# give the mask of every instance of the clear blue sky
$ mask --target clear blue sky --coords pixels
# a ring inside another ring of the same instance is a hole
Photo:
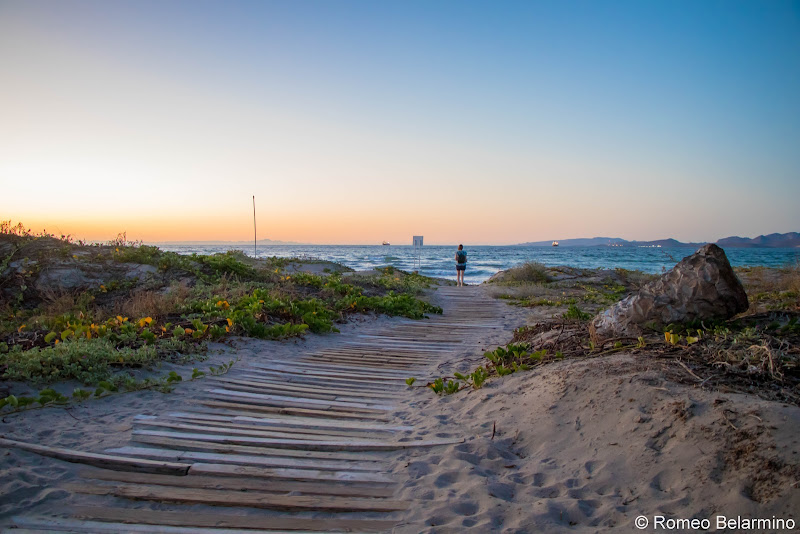
[[[640,239],[671,237],[695,241],[800,229],[800,2],[622,1],[472,2],[459,1],[105,2],[0,1],[0,186],[10,194],[0,204],[0,214],[36,226],[57,224],[87,238],[106,238],[123,229],[143,239],[246,239],[250,230],[248,204],[255,193],[264,219],[265,237],[306,242],[348,243],[403,242],[420,233],[430,242],[504,243],[601,235]]]

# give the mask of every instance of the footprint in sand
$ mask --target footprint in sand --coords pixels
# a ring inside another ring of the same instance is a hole
[[[552,477],[545,473],[534,473],[533,478],[532,485],[536,487],[542,487],[549,483],[552,479]]]
[[[606,463],[601,461],[589,461],[584,464],[585,471],[590,475],[592,475],[597,472],[601,470],[605,467]]]
[[[459,452],[455,454],[456,458],[463,461],[476,466],[480,464],[484,457],[478,454],[472,454],[464,452]]]
[[[452,485],[461,478],[463,472],[457,471],[451,471],[442,474],[438,476],[434,482],[435,487],[440,488],[444,488]]]
[[[509,484],[499,483],[490,483],[488,486],[488,492],[491,496],[504,501],[512,501],[514,497],[515,492],[513,486]]]
[[[413,462],[408,464],[406,470],[410,479],[414,480],[426,475],[430,474],[431,470],[429,462]]]
[[[470,516],[474,515],[478,512],[479,508],[478,504],[474,501],[468,500],[467,501],[463,501],[456,504],[451,508],[453,512],[459,515],[466,516]]]

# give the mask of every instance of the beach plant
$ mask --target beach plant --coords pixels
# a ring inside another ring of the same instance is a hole
[[[537,262],[527,262],[511,268],[506,271],[501,283],[524,283],[545,284],[552,281],[552,277],[548,274],[546,266]]]
[[[583,321],[589,321],[592,317],[591,313],[584,312],[574,304],[570,304],[567,311],[562,315],[566,319],[573,319]]]

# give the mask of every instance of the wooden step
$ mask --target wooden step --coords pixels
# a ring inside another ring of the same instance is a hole
[[[172,487],[153,485],[127,484],[106,485],[87,483],[68,483],[63,486],[71,492],[98,495],[108,495],[136,500],[154,501],[164,503],[198,504],[227,507],[247,507],[276,510],[293,511],[311,510],[316,511],[349,512],[388,512],[408,509],[408,503],[389,499],[363,499],[351,497],[319,496],[306,495],[302,496],[289,496],[250,491],[246,492],[238,491]]]
[[[112,521],[124,524],[124,528],[116,531],[122,532],[133,527],[145,527],[141,530],[129,530],[133,532],[157,532],[151,526],[166,526],[229,529],[255,529],[270,531],[286,530],[298,534],[302,531],[378,532],[389,530],[398,522],[392,520],[329,518],[314,518],[256,515],[227,515],[203,513],[195,510],[181,511],[147,510],[144,514],[142,509],[103,507],[73,506],[70,511],[74,517]]]

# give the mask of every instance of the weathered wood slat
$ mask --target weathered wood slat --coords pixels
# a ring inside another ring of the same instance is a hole
[[[356,413],[332,410],[318,410],[288,407],[274,406],[269,406],[221,400],[202,399],[198,401],[188,401],[191,403],[195,403],[214,408],[221,408],[241,412],[243,416],[249,411],[249,415],[266,413],[271,414],[299,415],[304,416],[314,416],[328,418],[339,418],[349,420],[366,420],[364,419],[383,421],[387,420],[386,415],[377,413]]]
[[[370,375],[379,374],[383,376],[395,376],[399,378],[405,378],[404,372],[399,370],[395,371],[369,366],[349,366],[345,367],[335,364],[327,364],[319,362],[312,362],[304,359],[287,362],[277,361],[276,364],[300,369],[309,369],[322,372],[344,372],[349,375],[352,374],[363,374]]]
[[[199,463],[192,464],[189,475],[230,476],[275,479],[284,479],[304,481],[316,481],[352,484],[360,484],[393,483],[393,479],[381,473],[354,471],[321,471],[294,469],[287,469],[237,465],[233,464]]]
[[[299,437],[306,439],[336,439],[340,437],[346,438],[369,439],[380,438],[376,435],[362,432],[356,433],[339,432],[326,430],[322,431],[310,429],[282,429],[278,431],[272,430],[266,427],[256,428],[252,425],[241,423],[225,423],[215,422],[199,424],[198,423],[155,420],[137,420],[137,428],[134,432],[139,432],[143,426],[173,429],[189,432],[216,435],[221,434],[226,435],[286,439],[295,439]]]
[[[386,368],[399,368],[407,372],[408,368],[425,366],[431,363],[431,358],[407,359],[397,359],[393,357],[376,355],[354,354],[339,353],[331,354],[321,352],[314,356],[308,356],[305,358],[312,358],[316,361],[321,361],[334,364],[340,364],[344,362],[348,362],[361,365],[367,363],[371,365],[380,365]]]
[[[188,527],[155,524],[145,521],[139,524],[59,518],[20,518],[14,518],[15,524],[19,521],[36,530],[21,530],[39,534],[51,532],[85,534],[108,534],[131,533],[164,534],[253,534],[259,532],[266,534],[318,534],[320,532],[291,530],[263,530],[255,531],[251,529],[247,529]],[[137,512],[141,515],[144,510],[131,510]],[[18,529],[13,529],[14,534],[21,531]],[[150,510],[147,510],[146,514],[150,515]]]
[[[400,357],[387,355],[366,353],[358,351],[349,352],[345,351],[329,352],[321,351],[314,355],[307,355],[305,358],[332,364],[339,364],[346,361],[360,365],[368,364],[374,366],[380,366],[386,369],[391,369],[396,366],[404,369],[411,366],[424,365],[430,361],[431,357]]]
[[[311,482],[305,482],[277,479],[254,479],[242,477],[228,477],[193,475],[179,477],[173,476],[111,471],[100,469],[86,469],[79,473],[82,478],[118,482],[174,486],[207,489],[223,489],[243,491],[251,490],[272,493],[290,493],[294,492],[306,494],[385,498],[391,497],[396,490],[388,483],[379,483],[355,485],[344,484],[340,481],[328,482],[317,481]]]
[[[255,446],[260,445],[273,448],[290,448],[308,450],[331,451],[383,451],[454,444],[464,442],[463,438],[457,438],[398,441],[356,440],[318,440],[296,439],[278,439],[241,436],[223,436],[203,434],[184,434],[192,439]],[[161,437],[167,437],[178,433],[172,433],[142,430],[134,430],[135,435],[155,435]]]
[[[230,433],[227,429],[235,429],[236,433],[242,432],[242,435],[267,436],[261,432],[268,432],[270,437],[296,437],[301,435],[333,437],[348,437],[368,439],[381,439],[380,434],[391,434],[374,430],[368,432],[361,430],[343,430],[324,428],[326,429],[305,427],[288,428],[284,426],[279,426],[253,422],[239,421],[232,422],[201,420],[169,419],[160,419],[157,424],[152,420],[137,420],[141,426],[154,426],[187,430],[208,430],[212,433]],[[203,427],[201,428],[192,428],[177,425],[190,425]]]
[[[317,370],[311,367],[305,368],[295,368],[270,364],[251,363],[251,367],[288,374],[305,375],[328,377],[337,377],[346,378],[350,380],[356,380],[373,382],[394,381],[401,381],[405,378],[398,376],[388,376],[377,373],[369,374],[321,370]]]
[[[259,380],[240,378],[217,379],[216,382],[221,382],[225,384],[233,384],[257,388],[261,388],[268,387],[287,391],[306,392],[323,395],[356,397],[375,398],[391,398],[394,396],[384,391],[367,392],[357,391],[352,389],[348,389],[329,387],[319,387],[294,385],[281,381],[263,379]]]
[[[374,391],[401,390],[405,386],[400,383],[374,384],[360,380],[356,381],[340,378],[327,377],[303,375],[286,375],[278,372],[259,369],[251,369],[245,377],[261,378],[266,377],[273,380],[280,380],[290,383],[317,385],[321,387],[328,386],[358,388],[359,391],[367,392]]]
[[[384,404],[394,398],[393,396],[383,396],[378,398],[371,395],[353,396],[346,394],[338,394],[324,393],[320,390],[316,391],[278,384],[263,384],[259,386],[251,386],[243,385],[234,381],[229,381],[219,384],[222,388],[230,390],[251,393],[298,397],[305,399],[311,399],[323,401],[336,401],[356,403],[365,403]]]
[[[310,510],[319,511],[350,512],[388,512],[408,509],[408,503],[386,499],[366,499],[318,496],[286,496],[255,492],[168,487],[154,485],[120,484],[113,486],[68,483],[64,486],[73,492],[97,495],[110,495],[138,500],[232,507],[230,506],[292,511]]]
[[[188,412],[171,412],[166,415],[170,417],[196,419],[204,419],[220,421],[242,421],[262,424],[292,427],[308,427],[342,429],[388,431],[392,432],[413,430],[414,426],[398,425],[378,424],[369,422],[353,421],[327,420],[319,418],[295,416],[250,416],[238,415],[234,412],[222,415],[208,413]]]
[[[246,455],[300,458],[318,458],[331,460],[370,461],[378,460],[366,457],[364,453],[346,452],[311,451],[288,449],[277,449],[253,446],[229,444],[177,436],[164,437],[137,434],[131,437],[133,442],[148,445],[156,445],[163,448],[185,451],[200,451],[230,454],[242,454]]]
[[[262,394],[236,391],[227,389],[217,388],[208,391],[209,395],[219,398],[231,398],[252,401],[256,401],[270,405],[283,405],[316,409],[342,408],[349,411],[358,412],[365,411],[369,413],[384,412],[391,410],[392,407],[388,405],[372,404],[362,402],[332,401],[316,399],[305,399],[301,397],[293,396]]]
[[[0,438],[0,447],[15,448],[73,463],[80,463],[109,469],[155,473],[187,475],[190,465],[185,463],[170,462],[146,460],[123,456],[117,456],[72,450],[68,449],[43,446],[8,439]]]
[[[196,511],[173,511],[149,510],[145,514],[139,509],[75,506],[70,510],[75,517],[90,518],[125,523],[127,528],[131,522],[146,525],[166,525],[191,527],[255,529],[269,530],[278,529],[293,531],[342,531],[373,532],[388,530],[395,525],[396,521],[386,520],[328,518],[314,519],[299,517],[261,516],[242,516],[201,513]]]
[[[296,469],[311,469],[325,471],[370,471],[377,472],[382,470],[381,466],[375,463],[368,463],[340,460],[325,460],[314,458],[294,458],[236,454],[220,454],[211,452],[180,450],[169,450],[152,448],[127,446],[122,448],[111,449],[111,451],[146,458],[168,459],[184,461],[244,465],[287,468]]]

